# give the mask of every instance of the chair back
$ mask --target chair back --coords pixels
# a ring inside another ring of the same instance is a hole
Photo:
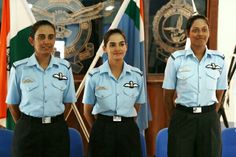
[[[13,138],[13,131],[11,130],[6,129],[2,128],[0,128],[0,156],[3,157],[11,157],[11,153]]]
[[[83,142],[82,138],[78,130],[77,130],[73,128],[69,128],[70,142],[70,157],[83,157],[84,153],[83,148],[84,150]]]
[[[155,147],[156,157],[167,157],[167,152],[168,136],[168,128],[163,128],[165,129],[161,129],[158,133],[156,137],[156,145]]]
[[[142,149],[142,157],[147,157],[146,145],[146,141],[144,135],[140,133],[141,149]]]
[[[222,157],[235,157],[236,155],[236,128],[227,128],[222,131]]]

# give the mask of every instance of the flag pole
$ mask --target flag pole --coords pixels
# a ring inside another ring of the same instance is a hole
[[[193,15],[195,15],[199,14],[196,8],[194,0],[192,0],[193,11]]]
[[[103,43],[102,43],[99,48],[90,66],[82,80],[76,93],[76,98],[78,99],[85,85],[85,81],[89,73],[95,66],[99,59],[102,55],[103,54],[102,47]],[[72,106],[69,111],[66,117],[66,119],[68,118],[72,110],[73,111],[74,111],[76,117],[81,127],[87,141],[88,143],[89,139],[89,136],[88,129],[87,129],[80,113],[75,103],[73,103]]]

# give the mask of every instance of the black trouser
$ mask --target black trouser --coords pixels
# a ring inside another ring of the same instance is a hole
[[[189,113],[179,110],[175,109],[173,114],[171,120],[168,131],[168,157],[221,157],[221,134],[220,123],[218,115],[215,110],[210,111],[206,113],[201,113],[197,114]]]
[[[112,121],[112,117],[102,116],[98,116],[98,117],[93,126],[91,131],[89,145],[89,157],[141,157],[142,155],[141,151],[140,136],[139,128],[134,120],[134,118],[130,118],[123,120],[120,122],[114,122]]]
[[[51,122],[53,123],[47,124],[42,124],[42,121],[38,118],[31,117],[26,115],[22,114],[21,118],[17,121],[15,128],[13,142],[13,157],[69,157],[69,148],[70,150],[69,141],[69,134],[67,125],[64,119],[63,115],[61,115],[56,119]]]

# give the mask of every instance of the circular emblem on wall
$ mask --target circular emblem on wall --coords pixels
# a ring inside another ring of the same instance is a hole
[[[37,21],[40,20],[47,20],[55,24],[56,28],[56,41],[64,41],[65,45],[63,57],[70,62],[74,73],[78,73],[82,70],[83,66],[82,61],[94,57],[94,44],[89,42],[91,35],[92,29],[92,25],[91,20],[99,18],[110,15],[112,11],[104,11],[104,8],[114,3],[113,0],[108,0],[91,6],[85,7],[82,4],[79,0],[38,0],[31,9]]]
[[[187,19],[192,15],[193,11],[192,6],[185,2],[184,0],[180,1],[175,1],[175,2],[172,0],[169,2],[160,9],[156,14],[153,21],[153,31],[155,42],[156,44],[160,46],[160,49],[164,49],[165,52],[171,53],[174,51],[181,49],[184,49],[186,41],[185,26]]]

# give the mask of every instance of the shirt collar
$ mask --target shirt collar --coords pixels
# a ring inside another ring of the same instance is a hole
[[[192,47],[188,48],[185,54],[185,58],[186,57],[190,55],[194,56],[194,53],[191,48]],[[212,56],[212,52],[210,51],[209,50],[206,45],[206,51],[204,56],[209,57],[207,56],[211,57]]]
[[[104,62],[100,67],[100,73],[109,73],[107,74],[112,75],[111,70],[109,65],[108,60]],[[121,75],[124,73],[129,72],[127,73],[131,73],[131,67],[124,61],[122,73]]]
[[[35,52],[32,56],[31,54],[31,58],[30,56],[28,60],[27,66],[33,66],[36,65],[39,69],[40,65],[39,65],[37,60],[35,54]],[[57,59],[52,55],[51,54],[50,64],[49,62],[48,68],[52,67],[54,65],[59,66],[59,63]]]

